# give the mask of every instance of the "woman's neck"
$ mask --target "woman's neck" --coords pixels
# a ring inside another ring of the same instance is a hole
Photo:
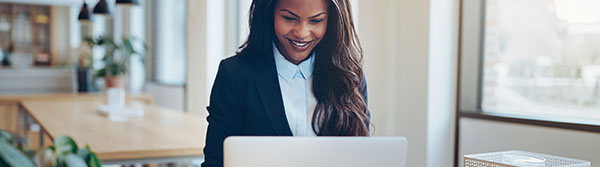
[[[309,58],[310,58],[310,55],[304,59],[300,61],[294,60],[290,57],[286,50],[281,46],[280,42],[276,41],[275,44],[276,47],[279,52],[286,60],[295,65],[299,65],[304,61]]]

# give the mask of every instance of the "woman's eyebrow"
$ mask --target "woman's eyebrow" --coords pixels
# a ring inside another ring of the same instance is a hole
[[[311,18],[315,18],[321,15],[326,14],[328,14],[326,12],[322,12],[318,14],[310,17]]]
[[[289,10],[285,9],[280,9],[280,11],[282,11],[287,12],[296,17],[300,17],[298,15]],[[327,14],[326,12],[322,12],[320,13],[315,15],[308,18],[315,18],[321,15],[326,14]]]
[[[298,15],[289,10],[285,9],[280,9],[280,11],[284,11],[289,13],[296,17],[300,17]]]

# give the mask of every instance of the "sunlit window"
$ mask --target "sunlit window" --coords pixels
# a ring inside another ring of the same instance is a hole
[[[173,85],[181,85],[185,84],[186,52],[186,0],[155,0],[154,3],[155,18],[154,35],[154,76],[153,80],[159,83]]]
[[[569,117],[595,119],[600,119],[600,1],[596,0],[486,0],[484,37],[482,110],[487,111],[527,115],[541,115],[557,117]]]

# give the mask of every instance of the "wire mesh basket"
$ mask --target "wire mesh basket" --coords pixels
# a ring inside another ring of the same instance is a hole
[[[549,155],[530,152],[514,150],[510,151],[506,151],[488,153],[464,155],[464,166],[467,167],[591,167],[591,162],[589,161],[569,158]]]

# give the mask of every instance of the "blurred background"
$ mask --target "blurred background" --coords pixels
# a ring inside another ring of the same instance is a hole
[[[355,22],[365,55],[364,64],[368,85],[370,107],[375,136],[406,136],[409,141],[408,166],[461,166],[464,154],[516,149],[566,156],[600,162],[600,134],[600,12],[600,1],[588,0],[351,0]],[[251,0],[148,0],[126,1],[104,0],[0,0],[0,95],[17,95],[59,93],[103,92],[108,82],[97,73],[107,68],[107,46],[91,45],[92,40],[107,36],[117,44],[129,44],[135,55],[116,55],[127,63],[125,87],[128,93],[141,93],[153,96],[156,105],[205,117],[209,94],[220,60],[234,54],[248,34],[248,13]],[[0,116],[7,122],[14,108],[0,105]]]

